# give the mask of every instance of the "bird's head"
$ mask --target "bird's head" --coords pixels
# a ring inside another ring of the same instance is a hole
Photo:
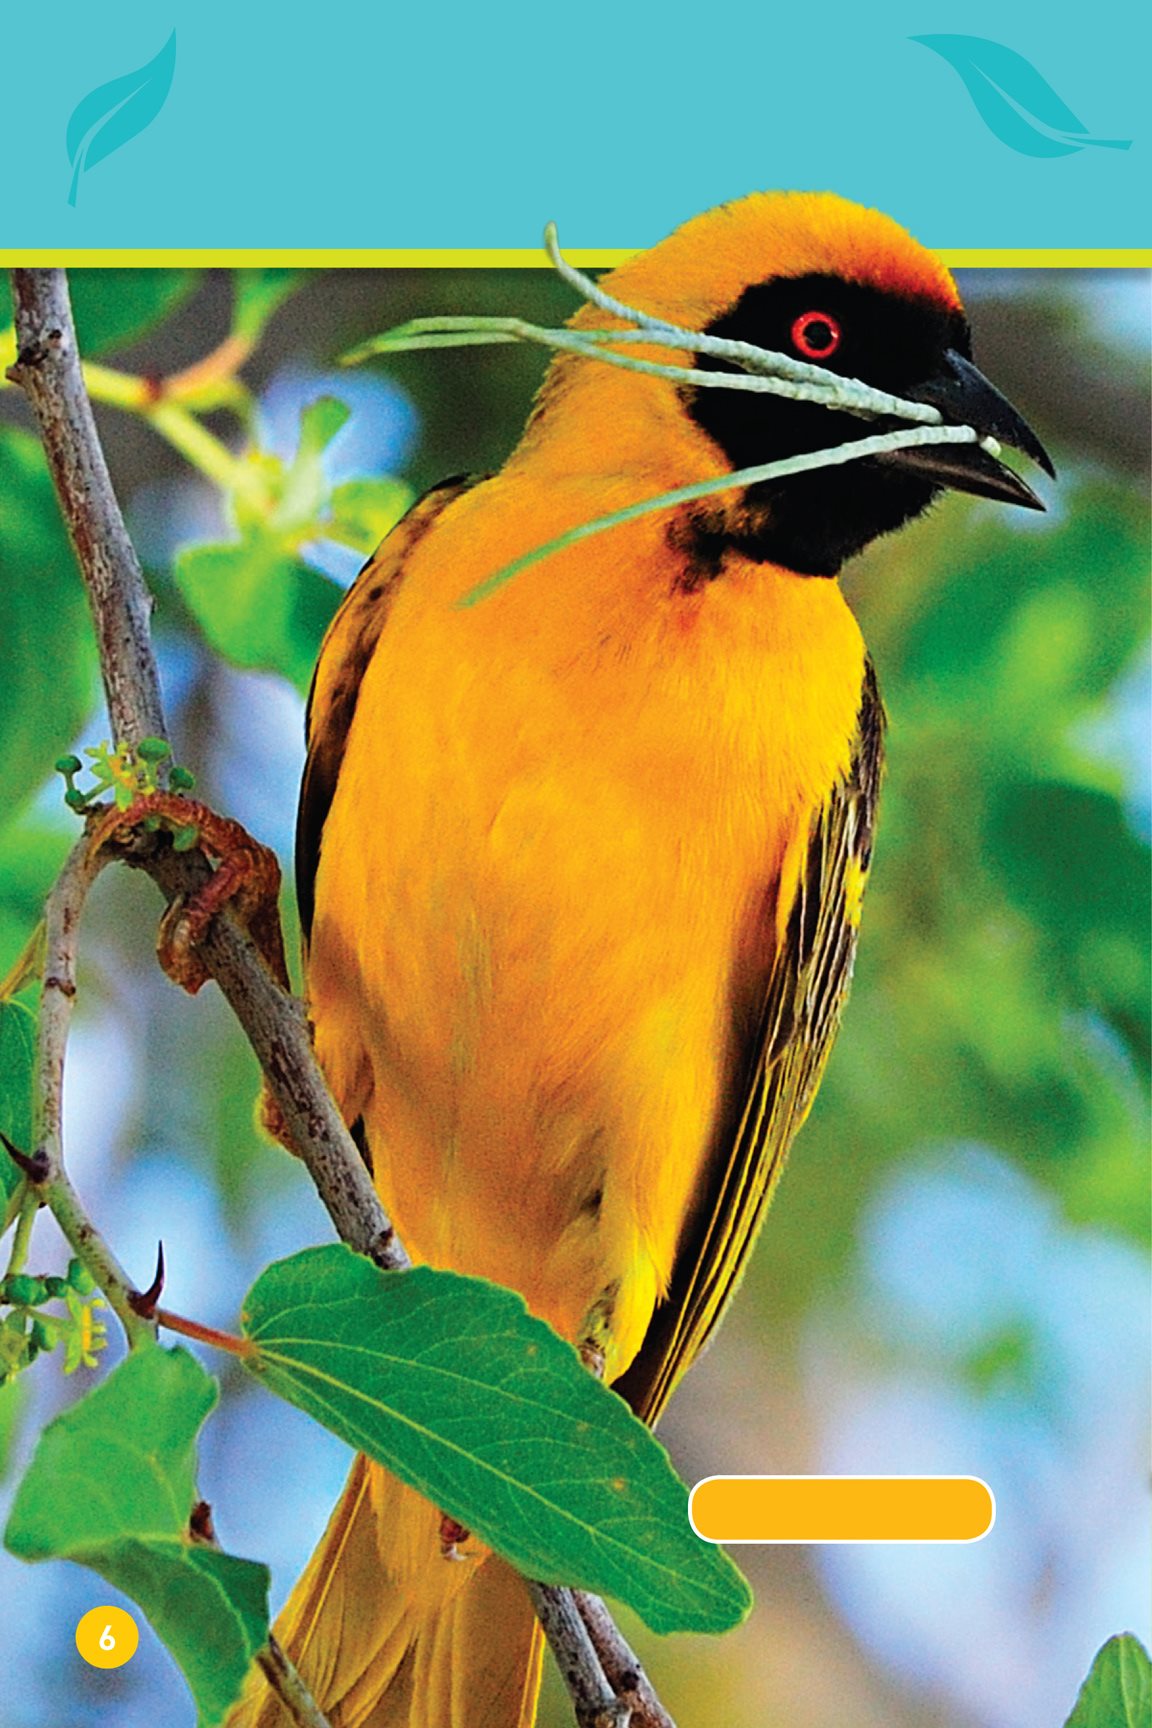
[[[963,424],[1025,453],[1053,474],[1050,459],[1028,424],[973,364],[969,328],[955,284],[946,268],[889,217],[830,194],[764,193],[709,211],[687,223],[667,239],[619,268],[600,284],[618,299],[668,322],[787,354],[901,397],[937,407],[946,422]],[[696,517],[704,538],[803,574],[830,576],[867,543],[918,515],[946,487],[1037,509],[1044,507],[1023,479],[977,443],[919,447],[817,470],[711,499]],[[680,407],[728,467],[744,468],[874,435],[899,425],[771,395],[680,386]],[[604,314],[589,306],[573,323],[603,326]],[[734,370],[730,363],[698,355],[687,364]]]

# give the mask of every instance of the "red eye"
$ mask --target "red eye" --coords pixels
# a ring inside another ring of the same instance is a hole
[[[807,358],[817,361],[825,360],[837,351],[841,341],[841,329],[836,320],[829,314],[819,311],[809,311],[798,316],[791,327],[791,336],[796,349]]]

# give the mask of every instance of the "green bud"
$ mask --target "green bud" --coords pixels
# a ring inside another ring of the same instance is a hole
[[[51,1329],[39,1318],[33,1320],[31,1331],[31,1342],[39,1350],[50,1352],[55,1346],[56,1341]]]
[[[82,810],[86,807],[88,800],[87,796],[77,788],[70,788],[65,794],[65,803],[74,810]]]
[[[177,790],[184,791],[193,789],[196,783],[194,774],[185,767],[177,765],[171,769],[169,779],[171,787]]]
[[[164,761],[170,755],[170,746],[166,740],[155,737],[148,737],[140,741],[136,752],[138,759],[144,762],[156,763]]]
[[[186,824],[173,831],[173,850],[177,852],[185,852],[191,850],[197,845],[200,835],[199,827],[195,824]]]
[[[69,1262],[66,1277],[71,1288],[81,1295],[90,1294],[95,1288],[95,1283],[90,1274],[78,1259],[74,1258]]]
[[[81,770],[82,764],[79,758],[73,754],[67,754],[58,758],[54,765],[56,772],[65,775],[75,774]]]
[[[65,1278],[57,1276],[47,1276],[44,1280],[47,1292],[48,1299],[64,1299],[69,1288],[69,1284]]]
[[[33,1307],[46,1300],[48,1294],[44,1283],[40,1278],[22,1274],[15,1274],[5,1280],[7,1299],[14,1306]]]

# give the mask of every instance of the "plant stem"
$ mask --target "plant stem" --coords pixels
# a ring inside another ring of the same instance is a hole
[[[256,1660],[270,1685],[285,1706],[297,1728],[330,1728],[328,1721],[315,1702],[299,1674],[274,1634],[270,1634],[267,1645],[257,1656]]]
[[[249,1358],[255,1354],[254,1346],[248,1340],[206,1325],[177,1314],[170,1310],[158,1307],[154,1311],[154,1318],[157,1324],[180,1335],[221,1350],[240,1359]]]
[[[7,1269],[5,1276],[12,1276],[22,1271],[26,1261],[33,1225],[41,1204],[40,1196],[34,1184],[25,1181],[19,1205]]]
[[[632,1705],[631,1728],[675,1728],[675,1724],[655,1693],[641,1663],[617,1627],[603,1601],[598,1597],[587,1592],[575,1591],[573,1597],[607,1679],[617,1694]]]
[[[44,1177],[35,1186],[75,1252],[104,1293],[123,1326],[131,1347],[155,1339],[154,1324],[136,1314],[131,1305],[132,1283],[84,1208],[64,1169],[62,1104],[66,1049],[76,991],[76,944],[81,910],[102,863],[85,836],[73,847],[46,905],[44,969],[35,1066],[34,1147],[45,1159]]]
[[[235,455],[224,443],[198,421],[189,409],[177,403],[163,400],[145,411],[145,418],[192,466],[228,493],[242,495],[255,504],[263,506],[268,502],[265,488],[257,471]]]
[[[578,1728],[627,1728],[633,1718],[630,1702],[618,1697],[604,1672],[572,1591],[530,1582],[528,1587],[538,1618],[550,1645],[575,1709]]]

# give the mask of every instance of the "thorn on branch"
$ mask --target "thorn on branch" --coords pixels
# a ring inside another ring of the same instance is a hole
[[[25,1153],[13,1143],[7,1134],[0,1130],[0,1140],[12,1160],[34,1186],[41,1186],[47,1181],[51,1173],[51,1164],[47,1152],[42,1148],[30,1156]]]
[[[163,1290],[165,1278],[165,1264],[163,1243],[159,1242],[158,1247],[156,1271],[153,1280],[148,1289],[142,1292],[133,1291],[129,1293],[128,1300],[134,1312],[142,1318],[150,1320],[155,1317],[157,1305]]]

